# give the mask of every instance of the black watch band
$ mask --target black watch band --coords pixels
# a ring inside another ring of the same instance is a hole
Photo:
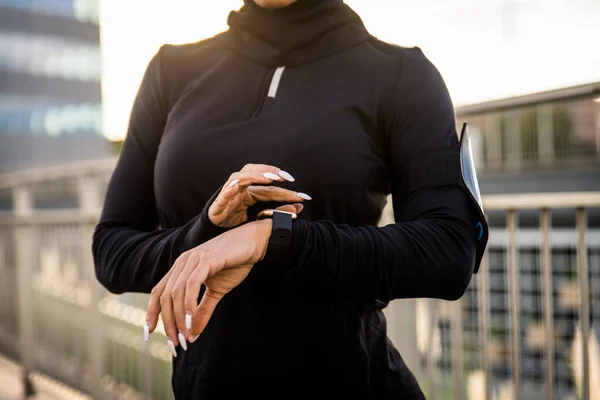
[[[271,217],[273,221],[272,230],[269,240],[267,251],[266,253],[270,260],[275,261],[279,261],[283,260],[289,251],[292,239],[292,224],[293,220],[296,216],[296,214],[288,212],[275,210],[268,210],[259,214],[259,219]]]

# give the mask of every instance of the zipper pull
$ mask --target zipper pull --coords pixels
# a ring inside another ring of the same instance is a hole
[[[281,78],[281,77],[285,68],[284,66],[276,68],[276,69],[271,80],[270,86],[268,92],[268,97],[272,98],[276,98],[276,94]]]

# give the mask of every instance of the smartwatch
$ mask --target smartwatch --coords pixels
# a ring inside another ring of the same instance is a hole
[[[292,235],[292,221],[298,217],[295,213],[271,209],[267,209],[260,212],[257,217],[258,220],[269,218],[272,218],[273,222],[272,231],[270,236],[266,254],[268,254],[270,259],[274,261],[279,261],[284,259],[288,252],[291,245]]]

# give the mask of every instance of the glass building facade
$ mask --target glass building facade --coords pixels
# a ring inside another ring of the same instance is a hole
[[[101,67],[98,0],[0,0],[0,172],[26,167],[39,166],[103,157],[110,154],[111,144],[102,136],[101,84]]]

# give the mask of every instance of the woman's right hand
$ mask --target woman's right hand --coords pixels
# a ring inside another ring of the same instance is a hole
[[[247,211],[249,207],[260,201],[265,202],[272,201],[292,204],[298,214],[304,208],[300,202],[304,200],[311,200],[311,197],[304,193],[289,190],[274,186],[252,186],[257,184],[268,185],[275,181],[284,181],[295,182],[294,178],[288,173],[274,166],[259,164],[246,164],[241,171],[232,174],[209,209],[208,215],[212,223],[218,226],[227,228],[234,227],[244,222],[248,219]],[[284,206],[287,210],[290,206]]]

